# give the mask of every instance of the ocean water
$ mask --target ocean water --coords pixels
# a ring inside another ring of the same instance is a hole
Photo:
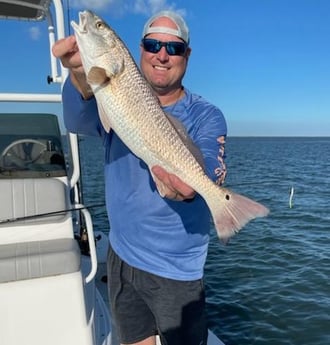
[[[226,186],[234,191],[250,197],[266,205],[271,210],[268,217],[252,221],[225,246],[218,241],[214,229],[212,232],[208,258],[205,269],[205,280],[209,326],[226,345],[326,345],[330,344],[330,163],[330,138],[229,138],[226,145],[228,173]],[[103,151],[99,140],[95,138],[85,138],[81,141],[83,173],[83,183],[85,204],[92,206],[104,203],[103,186]],[[105,207],[96,206],[90,209],[98,230],[109,231]],[[289,203],[290,191],[294,189],[291,208]]]

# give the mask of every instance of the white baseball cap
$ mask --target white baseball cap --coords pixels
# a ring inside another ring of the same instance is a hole
[[[143,30],[142,37],[143,39],[147,35],[153,33],[164,33],[174,35],[180,38],[188,44],[189,44],[189,30],[187,24],[181,16],[175,12],[167,10],[159,12],[151,17],[146,23]],[[166,17],[173,21],[177,27],[177,29],[161,26],[151,26],[159,17]]]

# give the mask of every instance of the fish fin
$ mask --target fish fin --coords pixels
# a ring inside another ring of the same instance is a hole
[[[87,82],[92,85],[101,85],[105,84],[110,81],[110,76],[107,74],[105,69],[100,67],[95,66],[91,68],[87,76]]]
[[[98,111],[100,120],[102,124],[102,125],[107,133],[109,133],[111,128],[111,124],[110,121],[109,116],[107,116],[106,112],[101,102],[99,103],[97,102]]]
[[[215,226],[218,236],[225,245],[231,237],[238,232],[250,221],[259,217],[264,217],[268,215],[269,209],[259,203],[252,200],[244,196],[232,192],[226,189],[222,189],[222,198],[224,198],[223,202],[218,199],[218,205],[211,207],[210,208],[213,218]]]

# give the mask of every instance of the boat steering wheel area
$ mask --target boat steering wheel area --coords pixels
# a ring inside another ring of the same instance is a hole
[[[8,166],[12,166],[23,167],[29,164],[36,162],[43,154],[47,149],[46,144],[38,140],[34,139],[27,138],[23,139],[16,140],[7,146],[2,152],[0,156],[0,161],[3,167]]]

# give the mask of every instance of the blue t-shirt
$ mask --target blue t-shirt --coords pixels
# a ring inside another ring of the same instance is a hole
[[[189,281],[202,278],[209,240],[210,220],[210,214],[207,206],[202,197],[198,195],[193,199],[180,202],[167,199],[160,196],[146,164],[132,153],[114,132],[106,133],[103,128],[98,117],[95,99],[84,101],[68,79],[63,90],[64,119],[67,129],[72,132],[90,135],[97,135],[102,138],[105,149],[105,174],[106,202],[110,225],[109,238],[113,249],[122,260],[134,267],[166,278]],[[165,112],[169,113],[181,121],[195,145],[202,151],[206,172],[211,179],[219,183],[223,180],[225,175],[224,152],[224,146],[227,129],[224,117],[220,110],[199,96],[185,89],[185,96],[175,104],[164,108]]]

